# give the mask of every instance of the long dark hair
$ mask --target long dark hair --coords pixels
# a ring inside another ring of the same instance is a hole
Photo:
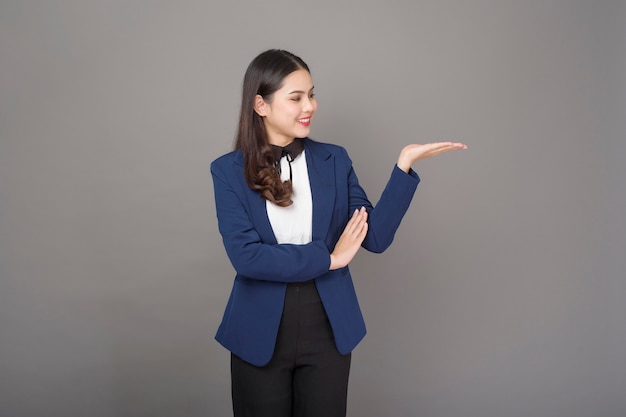
[[[310,72],[308,67],[302,59],[287,51],[283,50],[271,49],[260,54],[250,63],[244,76],[239,125],[234,148],[242,151],[244,160],[244,174],[247,182],[251,189],[260,191],[262,197],[279,206],[285,207],[291,205],[292,185],[290,180],[282,182],[274,164],[274,159],[262,117],[258,115],[254,109],[255,95],[260,95],[265,101],[271,101],[273,94],[282,87],[285,78],[294,71],[304,69]]]

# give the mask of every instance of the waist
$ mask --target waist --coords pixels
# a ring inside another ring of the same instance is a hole
[[[291,282],[286,285],[289,287],[299,287],[313,285],[315,284],[315,280],[313,279],[308,280],[299,282]]]

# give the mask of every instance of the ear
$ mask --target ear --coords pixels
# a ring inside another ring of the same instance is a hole
[[[254,109],[257,114],[262,117],[266,116],[267,114],[267,104],[261,95],[256,95],[255,98],[254,105]]]

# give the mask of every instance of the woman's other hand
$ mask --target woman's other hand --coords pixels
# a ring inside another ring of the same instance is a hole
[[[358,251],[367,233],[368,228],[367,219],[368,214],[363,206],[360,210],[356,210],[347,224],[334,249],[330,256],[330,271],[344,267],[350,263]]]
[[[403,148],[398,159],[397,164],[399,168],[408,173],[412,164],[418,160],[428,158],[450,151],[461,149],[467,149],[466,145],[462,143],[448,142],[436,142],[438,143],[420,144],[410,144]]]

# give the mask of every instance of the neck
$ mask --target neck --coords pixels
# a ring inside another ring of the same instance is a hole
[[[278,141],[269,139],[268,142],[271,145],[282,147],[288,146],[290,144],[294,142],[295,138],[294,139],[288,140],[284,140]]]

